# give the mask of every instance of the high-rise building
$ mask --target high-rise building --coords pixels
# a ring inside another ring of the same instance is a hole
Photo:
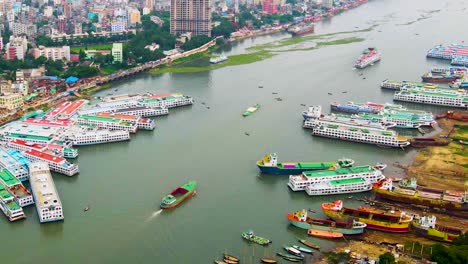
[[[69,19],[71,18],[73,14],[72,11],[72,4],[73,6],[72,0],[63,0],[62,2],[63,8],[63,12],[65,17]]]
[[[19,60],[23,60],[25,56],[25,54],[27,50],[27,41],[26,37],[19,37],[11,36],[9,42],[6,46],[6,56],[8,60],[18,59]]]
[[[175,35],[190,32],[194,35],[204,35],[211,36],[211,5],[210,0],[171,0],[171,9],[170,32]]]
[[[123,62],[123,44],[121,43],[114,43],[112,49],[112,55],[114,59],[114,62]]]
[[[62,48],[58,47],[48,47],[40,46],[32,50],[32,54],[34,57],[36,59],[42,56],[50,60],[56,61],[57,60],[65,60],[69,61],[70,59],[70,47],[68,46],[63,46]]]
[[[66,28],[67,20],[65,16],[59,16],[57,20],[57,30],[61,33],[65,33]]]

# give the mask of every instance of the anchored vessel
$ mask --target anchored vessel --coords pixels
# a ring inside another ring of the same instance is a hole
[[[393,104],[385,103],[387,104],[382,104],[369,102],[365,103],[357,103],[349,101],[345,104],[341,104],[337,102],[333,102],[331,104],[330,102],[331,110],[336,111],[355,114],[360,113],[372,113],[377,114],[385,110],[406,110],[406,108],[401,105]]]
[[[309,126],[312,127],[312,135],[338,139],[363,143],[381,145],[379,146],[398,147],[403,148],[409,145],[408,139],[406,137],[400,136],[394,131],[383,129],[356,126],[334,122],[313,120],[309,119]]]
[[[372,183],[367,180],[363,178],[353,178],[351,179],[337,180],[333,180],[326,182],[321,182],[315,185],[310,185],[306,187],[306,193],[311,196],[322,195],[328,195],[348,193],[353,193],[369,191],[372,189]]]
[[[71,142],[72,145],[89,145],[98,144],[109,143],[113,142],[126,141],[130,140],[130,132],[122,130],[113,130],[101,129],[94,127],[80,126],[82,127],[75,127],[67,132],[65,139]]]
[[[430,72],[428,73],[426,73],[421,76],[423,82],[434,83],[451,83],[455,81],[460,78],[460,76],[449,74],[451,73],[438,74],[434,74]]]
[[[168,209],[176,207],[181,204],[181,203],[194,195],[196,191],[196,187],[197,183],[196,181],[191,181],[175,189],[169,194],[162,199],[160,206],[163,209]]]
[[[418,186],[415,178],[401,180],[397,186],[394,185],[391,179],[386,179],[375,184],[374,183],[373,189],[377,197],[379,198],[401,202],[405,203],[421,205],[445,209],[448,210],[457,210],[468,211],[468,197],[467,193],[458,192],[446,190],[442,190]]]
[[[175,93],[173,94],[150,95],[145,96],[139,103],[144,106],[153,107],[161,107],[170,108],[188,105],[192,105],[193,103],[193,98],[179,93]]]
[[[425,104],[438,105],[444,106],[455,107],[468,108],[468,96],[466,92],[448,92],[444,90],[436,90],[430,91],[415,89],[402,88],[402,89],[394,94],[394,100]]]
[[[260,108],[260,105],[258,104],[255,105],[250,107],[246,109],[246,110],[243,114],[243,116],[249,116],[255,112]]]
[[[262,237],[256,236],[252,230],[248,230],[248,231],[242,233],[242,238],[243,238],[249,241],[262,245],[268,245],[272,241],[268,239]]]
[[[39,161],[46,162],[49,166],[51,170],[68,176],[72,176],[79,173],[79,169],[78,165],[69,162],[64,158],[37,151],[38,150],[29,150],[24,153],[25,157],[32,161]]]
[[[291,225],[304,229],[312,229],[337,232],[348,235],[355,235],[362,234],[367,224],[353,220],[345,221],[336,221],[321,219],[313,218],[307,215],[307,210],[296,211],[296,212],[292,214],[287,214],[286,217]]]
[[[169,114],[168,108],[162,107],[154,107],[140,106],[136,105],[134,106],[108,107],[94,107],[90,109],[82,110],[78,111],[80,115],[95,115],[99,113],[110,113],[127,115],[131,115],[143,117],[151,117],[156,116],[165,115]]]
[[[463,44],[451,44],[446,46],[442,45],[438,45],[430,49],[427,53],[427,57],[438,58],[440,59],[451,60],[451,63],[455,65],[463,65],[468,66],[468,46]]]
[[[121,130],[128,131],[132,133],[136,133],[138,129],[138,125],[136,121],[134,122],[129,122],[128,120],[124,120],[120,118],[114,117],[109,117],[90,115],[82,115],[77,117],[77,123],[84,125],[92,125],[96,126],[100,128],[112,130]]]
[[[339,168],[335,170],[328,170],[312,171],[304,172],[299,175],[290,175],[289,177],[288,186],[294,191],[301,191],[306,190],[307,187],[317,185],[324,182],[327,183],[331,181],[335,181],[351,179],[356,178],[362,178],[370,183],[376,182],[385,178],[380,169],[375,166],[357,166],[359,167],[343,168]]]
[[[271,174],[283,175],[300,174],[305,171],[324,170],[331,170],[343,167],[350,167],[354,164],[354,160],[344,158],[337,161],[327,162],[294,162],[278,163],[277,156],[276,152],[265,156],[262,160],[257,161],[257,166],[262,173]]]
[[[48,166],[46,162],[32,162],[30,166],[31,173],[30,180],[31,187],[36,203],[36,207],[39,218],[41,223],[55,221],[59,221],[64,219],[62,205]]]
[[[288,29],[288,33],[289,32],[294,36],[299,36],[311,33],[314,33],[314,29],[315,25],[312,23],[308,24],[302,24],[293,26]]]
[[[440,241],[447,242],[453,242],[453,240],[463,234],[464,232],[460,229],[455,228],[447,226],[443,226],[436,224],[436,217],[432,215],[433,216],[423,216],[418,219],[414,219],[412,223],[413,229],[418,233],[428,238]]]
[[[357,219],[361,222],[367,224],[367,228],[390,232],[409,232],[411,222],[413,217],[403,212],[384,211],[369,207],[359,207],[355,209],[343,207],[343,203],[340,199],[332,203],[323,203],[321,207],[324,214],[328,217],[337,220]]]
[[[6,149],[0,146],[0,168],[7,169],[20,181],[24,181],[28,180],[29,176],[28,164],[31,162],[18,151],[13,149]]]
[[[217,64],[228,60],[227,56],[226,56],[222,55],[224,56],[213,57],[215,58],[210,58],[210,63],[215,64]]]
[[[437,89],[441,87],[439,87],[430,83],[424,83],[405,81],[396,81],[385,79],[387,80],[382,81],[381,84],[381,88],[383,88],[395,90],[399,90],[404,87],[415,88]]]
[[[376,62],[381,60],[381,53],[374,48],[372,47],[369,48],[363,51],[362,55],[358,58],[354,65],[357,68],[364,68]]]
[[[418,128],[427,122],[421,122],[420,118],[411,115],[396,113],[383,113],[381,114],[364,114],[354,115],[351,117],[358,119],[368,120],[373,122],[388,123],[395,123],[397,128]]]
[[[14,140],[8,141],[7,144],[9,148],[15,149],[19,151],[25,151],[33,149],[41,152],[45,152],[56,155],[61,157],[70,158],[76,158],[78,155],[78,151],[70,147],[67,147],[63,145],[52,143],[34,143],[23,140],[15,139]]]
[[[34,203],[33,198],[31,194],[15,176],[7,169],[3,169],[1,170],[0,171],[0,185],[3,185],[13,196],[18,205],[22,207],[33,204]]]
[[[0,184],[0,208],[8,219],[12,222],[21,219],[26,218],[26,217],[22,209],[17,203],[12,195],[6,190],[2,184]]]

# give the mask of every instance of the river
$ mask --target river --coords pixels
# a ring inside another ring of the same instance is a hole
[[[314,137],[301,127],[303,105],[321,104],[327,112],[329,101],[357,101],[392,102],[392,92],[380,90],[379,85],[383,78],[418,81],[420,75],[434,65],[449,65],[442,61],[425,59],[426,50],[437,44],[459,43],[468,39],[466,31],[468,2],[461,0],[374,0],[358,8],[317,24],[316,35],[375,27],[371,31],[352,34],[366,40],[344,45],[333,45],[310,51],[283,52],[269,59],[250,64],[197,73],[144,75],[113,85],[112,89],[99,93],[133,93],[149,91],[155,93],[180,92],[195,97],[195,105],[171,110],[167,117],[158,118],[156,131],[141,131],[128,142],[84,147],[80,147],[77,160],[81,171],[76,177],[53,175],[64,207],[65,222],[40,224],[34,207],[25,208],[28,219],[10,224],[4,217],[0,222],[2,263],[210,263],[225,251],[241,257],[245,263],[258,263],[259,257],[281,251],[281,245],[295,242],[297,237],[306,237],[305,231],[288,226],[285,213],[304,208],[312,208],[321,216],[320,203],[340,198],[348,205],[357,206],[360,202],[347,199],[345,195],[332,197],[309,197],[304,193],[292,193],[286,185],[288,176],[259,175],[254,163],[268,153],[277,152],[281,161],[327,161],[349,156],[362,166],[382,161],[392,165],[395,161],[407,163],[413,152]],[[159,212],[159,202],[165,194],[189,180],[198,180],[198,194],[175,210]],[[382,62],[363,70],[353,70],[352,64],[362,50],[370,46],[376,46],[383,54]],[[291,37],[285,33],[245,40],[224,51],[227,55],[243,53],[247,47]],[[271,239],[274,243],[265,248],[248,244],[239,237],[246,229],[253,229],[257,234]],[[240,115],[247,107],[260,102],[261,110],[245,119]],[[413,108],[443,112],[444,108],[404,104]],[[309,238],[326,249],[332,248],[334,242]],[[395,176],[402,171],[389,167],[386,174]],[[366,193],[354,196],[361,197],[370,195]],[[82,211],[89,204],[90,211]]]

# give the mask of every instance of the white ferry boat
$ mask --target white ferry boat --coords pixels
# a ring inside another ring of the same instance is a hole
[[[312,171],[304,172],[300,175],[290,175],[289,178],[288,185],[292,191],[301,191],[305,190],[307,186],[335,180],[342,180],[356,178],[362,178],[370,182],[370,183],[374,183],[385,178],[385,177],[379,167],[373,166],[357,166],[359,167],[341,168],[334,170],[330,170]]]
[[[310,107],[308,114],[309,118],[304,121],[303,126],[305,128],[313,129],[317,124],[321,124],[324,122],[332,122],[362,127],[367,127],[371,128],[384,129],[396,126],[396,124],[392,122],[388,122],[388,121],[384,119],[378,120],[368,120],[347,115],[338,114],[322,115],[321,112],[321,106]]]
[[[349,193],[355,193],[369,191],[372,189],[372,183],[371,183],[363,178],[353,178],[349,179],[339,180],[334,180],[326,182],[322,182],[318,184],[314,185],[310,185],[306,187],[306,193],[311,196],[324,195],[329,195]]]
[[[135,121],[133,123],[122,120],[118,118],[106,117],[90,115],[80,115],[82,116],[78,116],[77,121],[79,124],[88,125],[94,125],[100,128],[102,128],[112,130],[121,130],[128,131],[132,133],[136,133],[138,129],[138,125]]]
[[[411,82],[407,81],[396,81],[385,79],[387,80],[382,81],[380,86],[383,88],[395,90],[399,90],[404,87],[413,88],[422,88],[431,89],[440,88],[434,84],[428,83]]]
[[[158,107],[136,106],[129,106],[125,107],[97,107],[85,110],[78,112],[82,115],[95,115],[99,113],[110,113],[126,115],[131,115],[143,117],[151,117],[165,115],[169,114],[168,108],[162,107]]]
[[[355,115],[351,116],[357,119],[368,120],[374,122],[391,122],[396,124],[396,127],[401,128],[419,128],[425,122],[421,122],[418,118],[411,116],[400,114],[382,113],[384,114],[370,114],[362,113],[364,114]]]
[[[48,166],[46,162],[32,162],[30,167],[31,171],[31,175],[30,180],[31,187],[36,203],[36,207],[39,218],[41,223],[55,221],[59,221],[64,219],[64,217],[62,205]]]
[[[24,152],[24,155],[33,162],[36,161],[46,162],[49,166],[52,171],[69,176],[72,176],[79,173],[79,169],[78,165],[69,162],[64,158],[52,155],[34,150],[29,150]]]
[[[215,64],[217,64],[228,60],[227,56],[217,56],[219,57],[210,58],[210,63]]]
[[[72,148],[66,147],[63,145],[52,143],[35,143],[17,139],[13,139],[15,140],[8,141],[7,144],[8,147],[19,151],[26,151],[32,149],[42,152],[47,152],[54,155],[67,158],[76,158],[78,155],[78,151]]]
[[[27,158],[22,155],[19,151],[12,149],[8,149],[0,147],[0,169],[8,169],[17,179],[21,181],[25,181],[29,179],[29,171],[28,166],[30,162]]]
[[[354,65],[357,68],[361,69],[373,64],[373,63],[377,62],[381,60],[381,53],[374,48],[371,47],[363,51],[363,52],[359,58],[357,60]]]
[[[0,185],[3,185],[14,197],[16,202],[22,207],[35,203],[34,202],[31,194],[23,185],[10,171],[6,169],[2,169],[1,171],[0,169]]]
[[[11,122],[0,129],[0,136],[3,136],[3,141],[7,141],[15,139],[19,139],[35,143],[50,143],[57,140],[59,141],[63,139],[63,135],[67,128],[56,126],[45,126],[33,124],[27,124],[20,122]]]
[[[147,118],[141,118],[140,116],[111,113],[99,113],[94,116],[108,118],[119,119],[125,122],[132,124],[136,123],[138,128],[139,129],[150,130],[154,130],[155,126],[155,122],[151,119]]]
[[[86,104],[89,103],[87,102],[89,101],[80,99],[75,101],[70,102],[68,101],[61,104],[56,107],[49,112],[45,115],[46,119],[52,120],[59,119],[69,119],[82,107]]]
[[[468,94],[460,92],[456,93],[449,93],[444,90],[444,91],[439,90],[427,91],[412,89],[403,88],[394,94],[394,100],[425,104],[438,105],[452,107],[468,108]]]
[[[71,142],[73,146],[74,145],[86,145],[101,144],[115,142],[126,141],[130,140],[130,132],[122,130],[111,130],[94,128],[84,127],[75,127],[68,132],[66,136],[66,140]]]
[[[164,107],[169,108],[187,105],[192,105],[193,103],[193,98],[179,93],[176,93],[172,94],[150,95],[145,96],[144,100],[139,101],[141,105],[152,107]]]
[[[338,139],[363,143],[374,144],[382,146],[395,147],[403,148],[409,145],[410,143],[406,137],[400,136],[394,131],[383,129],[349,125],[340,123],[312,120],[311,119],[312,135]]]
[[[8,219],[12,222],[21,219],[26,218],[26,216],[23,211],[22,207],[17,204],[13,196],[5,189],[3,185],[0,184],[0,208]]]

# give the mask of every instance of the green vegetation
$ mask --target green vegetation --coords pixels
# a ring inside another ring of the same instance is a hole
[[[211,38],[207,36],[201,35],[199,36],[195,36],[193,37],[188,41],[182,45],[182,49],[185,50],[191,50],[199,47],[211,41]]]
[[[392,253],[388,252],[385,253],[379,256],[379,263],[384,264],[392,264],[396,263],[395,260],[395,258]]]
[[[231,33],[235,31],[235,27],[225,18],[220,18],[220,25],[217,26],[212,29],[212,35],[213,37],[220,36],[224,36],[225,38],[229,38]]]
[[[348,253],[342,252],[337,253],[333,252],[324,253],[324,254],[327,258],[329,263],[333,264],[346,263],[350,260],[350,256]]]
[[[87,45],[83,46],[71,47],[70,50],[73,53],[79,53],[81,49],[82,50],[84,51],[87,50],[111,50],[112,48],[112,44],[95,44],[91,45]]]
[[[80,78],[85,78],[95,76],[99,74],[99,70],[98,69],[94,67],[84,66],[78,66],[74,67],[70,67],[63,75],[60,75],[64,78],[67,78],[71,76],[74,76]]]

